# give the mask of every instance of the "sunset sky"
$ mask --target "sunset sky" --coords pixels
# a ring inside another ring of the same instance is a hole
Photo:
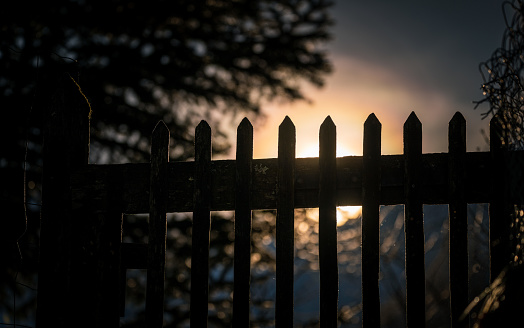
[[[363,123],[370,113],[375,113],[382,124],[382,154],[402,154],[402,134],[403,124],[411,111],[415,111],[423,125],[423,153],[447,152],[447,124],[457,110],[462,112],[467,121],[467,151],[486,150],[487,145],[479,130],[488,127],[488,120],[481,120],[480,114],[488,109],[487,104],[474,111],[472,101],[482,99],[480,88],[482,81],[478,68],[479,63],[488,59],[494,50],[500,46],[505,25],[502,13],[502,0],[478,0],[404,1],[376,0],[372,1],[338,0],[331,11],[336,24],[333,28],[334,39],[327,46],[335,71],[327,78],[325,87],[319,90],[306,86],[305,90],[313,103],[300,102],[289,105],[272,104],[263,108],[268,117],[264,125],[255,125],[254,139],[254,158],[277,157],[278,127],[286,115],[290,116],[297,129],[297,157],[318,156],[318,129],[326,116],[330,115],[337,126],[337,141],[338,156],[362,154]]]

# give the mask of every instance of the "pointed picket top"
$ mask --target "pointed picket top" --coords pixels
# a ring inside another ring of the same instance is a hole
[[[321,158],[326,156],[331,158],[331,156],[336,157],[336,126],[330,116],[328,115],[320,127],[319,136],[319,157]]]
[[[364,156],[371,156],[373,159],[373,161],[380,159],[381,143],[381,130],[382,126],[380,122],[373,112],[372,114],[369,115],[364,124],[364,128],[363,147]]]
[[[369,115],[364,124],[363,149],[363,155],[365,158],[365,160],[369,160],[372,162],[380,161],[381,151],[381,130],[382,126],[380,122],[373,113]]]
[[[285,134],[289,133],[293,133],[294,136],[295,132],[295,125],[287,115],[279,126],[278,129],[279,134],[285,133]]]
[[[282,122],[279,127],[278,146],[278,158],[295,158],[296,136],[296,132],[294,124],[287,115]]]
[[[253,126],[247,118],[244,118],[239,125],[237,129],[237,140],[236,155],[238,163],[251,163],[253,156]],[[250,170],[251,164],[247,164],[248,170]],[[241,167],[237,166],[237,170]]]
[[[449,124],[450,138],[451,136],[451,132],[454,131],[459,131],[464,130],[464,136],[463,136],[465,139],[465,135],[466,121],[464,117],[461,113],[457,111],[454,115],[452,119],[450,120]]]
[[[282,129],[290,130],[291,129],[295,130],[295,126],[291,119],[290,120],[289,116],[286,116],[282,122],[279,127],[279,131]]]
[[[414,146],[414,149],[422,148],[422,141],[421,143],[422,135],[422,125],[420,121],[414,112],[411,112],[408,118],[404,124],[403,130],[404,134],[404,142],[405,152],[407,151],[406,147],[410,148]]]
[[[460,112],[456,112],[452,119],[450,120],[449,125],[448,137],[449,143],[449,152],[466,152],[466,121],[464,117]]]
[[[285,159],[282,161],[288,161],[295,158],[296,136],[296,131],[295,126],[291,119],[287,115],[282,122],[279,127],[278,142],[278,155],[279,159]]]
[[[253,127],[251,123],[248,118],[244,118],[241,122],[237,128],[237,144],[240,143],[245,142],[249,142],[251,143],[251,147],[252,149],[253,132]]]
[[[332,128],[336,128],[336,126],[333,121],[331,117],[328,115],[323,122],[320,128],[321,130],[323,129]]]
[[[155,138],[160,137],[160,139],[163,135],[167,135],[169,137],[170,132],[167,126],[163,120],[159,120],[161,121],[158,121],[153,130],[152,135]]]
[[[161,161],[168,161],[169,153],[170,132],[166,124],[161,120],[156,124],[156,125],[152,133],[151,140],[151,160],[163,162]]]
[[[414,111],[412,111],[405,123],[404,126],[405,130],[406,128],[410,129],[421,128],[421,123]]]
[[[456,125],[465,124],[466,122],[465,118],[464,117],[461,113],[457,111],[452,118],[449,123],[451,125]]]
[[[244,117],[244,118],[239,125],[237,129],[238,130],[242,128],[243,129],[247,128],[248,129],[252,129],[253,127],[250,121],[247,117]]]
[[[369,126],[370,128],[374,126],[378,126],[381,127],[381,123],[378,119],[374,113],[371,113],[366,120],[364,124],[365,127]]]
[[[211,160],[211,129],[208,123],[204,120],[202,120],[195,129],[195,161],[202,161],[206,162]]]
[[[279,127],[278,142],[278,155],[279,159],[284,159],[284,161],[294,160],[296,153],[296,130],[294,124],[287,115],[282,122]]]
[[[197,126],[195,130],[197,135],[198,134],[202,133],[205,134],[209,133],[210,135],[211,129],[209,125],[205,120],[201,120],[201,121]]]

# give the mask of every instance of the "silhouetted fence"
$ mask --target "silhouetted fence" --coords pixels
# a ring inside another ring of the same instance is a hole
[[[407,325],[411,327],[425,327],[425,285],[423,204],[449,204],[450,230],[450,300],[453,326],[467,326],[467,320],[459,324],[458,318],[469,303],[468,290],[467,203],[490,203],[490,230],[491,274],[496,275],[511,259],[509,215],[518,199],[510,199],[509,184],[515,181],[506,168],[508,157],[522,159],[522,153],[505,151],[493,120],[491,126],[491,152],[466,152],[466,122],[460,113],[455,114],[449,125],[449,153],[422,154],[422,126],[415,114],[411,113],[404,126],[404,155],[381,155],[381,123],[372,113],[364,124],[363,156],[336,157],[336,126],[329,117],[320,126],[319,158],[295,158],[295,127],[287,116],[279,127],[278,158],[253,159],[253,128],[246,118],[238,127],[236,160],[211,160],[211,128],[203,120],[195,130],[195,160],[191,162],[169,162],[169,130],[161,121],[152,132],[151,163],[108,165],[87,165],[88,130],[82,115],[63,108],[82,108],[77,98],[64,93],[58,96],[47,129],[41,241],[41,259],[37,322],[41,326],[66,326],[74,322],[75,326],[117,327],[124,309],[126,269],[147,269],[146,312],[147,327],[162,327],[164,311],[164,278],[166,235],[166,212],[193,212],[190,320],[193,327],[207,327],[208,297],[210,211],[234,210],[235,216],[233,327],[249,327],[249,311],[251,212],[257,209],[276,209],[276,296],[275,323],[277,327],[293,327],[294,208],[319,208],[320,327],[337,327],[338,286],[336,206],[362,205],[362,306],[364,327],[380,327],[379,266],[379,205],[405,204],[405,252]],[[122,213],[149,213],[149,244],[122,244]]]

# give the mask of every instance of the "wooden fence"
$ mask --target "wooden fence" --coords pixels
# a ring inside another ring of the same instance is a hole
[[[253,128],[246,118],[238,127],[236,160],[211,160],[211,128],[203,120],[195,130],[195,160],[191,162],[169,162],[169,130],[161,121],[152,132],[151,163],[108,165],[87,165],[88,127],[77,114],[63,108],[80,107],[78,100],[64,93],[51,111],[46,137],[46,155],[41,236],[41,258],[37,318],[38,326],[74,326],[117,327],[124,303],[125,271],[132,268],[147,269],[146,312],[147,327],[161,327],[163,323],[165,249],[166,245],[166,212],[193,212],[190,320],[193,327],[207,327],[208,297],[210,211],[234,210],[235,217],[233,327],[249,327],[249,311],[251,212],[257,209],[276,209],[276,293],[275,326],[293,327],[294,208],[319,208],[320,327],[337,327],[338,288],[336,206],[362,205],[362,299],[363,327],[380,327],[379,264],[379,205],[405,204],[405,257],[407,326],[425,327],[425,286],[423,204],[449,204],[450,232],[450,301],[453,327],[467,326],[467,320],[459,323],[458,318],[469,303],[468,292],[467,203],[490,203],[490,269],[493,277],[511,260],[509,221],[512,205],[521,200],[510,199],[509,186],[515,179],[506,168],[508,158],[522,159],[522,153],[505,151],[494,120],[491,125],[491,152],[466,152],[466,121],[458,112],[449,123],[449,153],[422,154],[422,126],[415,114],[411,114],[404,125],[404,153],[400,155],[381,155],[381,123],[372,113],[364,124],[363,156],[336,157],[336,126],[329,117],[320,126],[319,158],[295,158],[295,127],[287,116],[279,127],[278,158],[253,159]],[[122,244],[122,213],[149,213],[149,244]]]

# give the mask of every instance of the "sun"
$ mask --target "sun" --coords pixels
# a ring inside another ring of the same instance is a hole
[[[318,157],[319,155],[319,148],[318,143],[316,144],[309,144],[303,147],[299,147],[297,150],[297,154],[296,157],[299,158],[303,158]],[[347,146],[343,145],[338,145],[337,143],[337,149],[336,156],[339,157],[355,155],[356,153],[354,150]]]

